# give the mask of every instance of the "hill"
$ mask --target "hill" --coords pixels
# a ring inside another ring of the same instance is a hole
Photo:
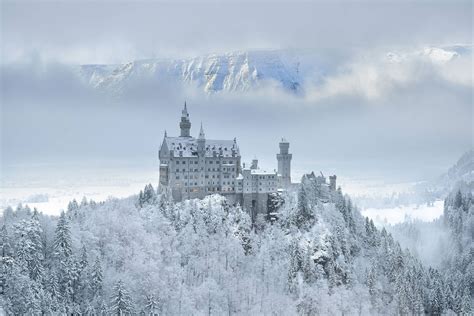
[[[441,313],[449,308],[439,296],[446,282],[436,270],[424,268],[412,255],[402,249],[385,230],[377,230],[371,220],[362,217],[357,209],[340,190],[328,193],[309,177],[304,177],[297,192],[285,194],[279,205],[277,221],[272,224],[262,219],[252,225],[248,215],[237,206],[231,206],[219,195],[208,196],[203,200],[190,200],[176,204],[171,202],[167,193],[155,194],[149,185],[141,198],[114,199],[98,204],[91,201],[71,202],[68,211],[57,218],[43,215],[20,205],[17,210],[7,209],[1,219],[3,248],[1,281],[3,285],[2,305],[8,313],[79,313],[216,314],[356,314]]]

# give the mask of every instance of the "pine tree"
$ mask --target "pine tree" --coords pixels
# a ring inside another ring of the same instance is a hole
[[[431,304],[431,312],[436,315],[440,315],[443,313],[444,309],[444,300],[442,291],[441,287],[439,283],[437,283],[432,293]]]
[[[295,237],[290,244],[289,253],[289,261],[287,279],[287,287],[289,292],[295,294],[297,291],[298,278],[298,274],[301,270],[302,262],[302,258],[301,253],[299,247],[299,240]]]
[[[460,209],[463,205],[463,198],[462,194],[460,190],[458,190],[455,197],[454,202],[454,206],[456,209]]]
[[[25,270],[32,279],[36,281],[41,279],[43,275],[43,244],[41,239],[42,229],[37,218],[34,214],[32,220],[22,220],[19,224],[15,225],[16,245],[16,257],[18,265]]]
[[[60,292],[58,281],[58,278],[56,273],[51,273],[49,279],[47,283],[48,287],[47,287],[50,293],[52,300],[52,310],[54,311],[58,311],[59,309],[59,303],[62,302],[62,296]]]
[[[154,316],[155,315],[159,315],[161,312],[160,299],[154,294],[149,294],[151,295],[147,295],[145,299],[146,300],[145,305],[145,309],[146,315],[150,315]]]
[[[90,287],[88,275],[88,266],[87,251],[85,245],[83,245],[80,259],[77,265],[77,278],[76,283],[74,288],[76,293],[76,300],[81,307],[81,311],[85,311],[87,307],[86,302],[88,301],[89,291],[89,285]]]
[[[77,214],[76,212],[79,207],[79,205],[75,198],[73,200],[68,203],[68,213],[73,216],[76,216]]]
[[[7,229],[5,224],[3,224],[0,230],[1,255],[0,262],[0,294],[4,294],[5,288],[6,279],[8,271],[8,269],[12,266],[13,262],[13,258],[11,256],[11,248],[8,234]]]
[[[131,315],[133,312],[133,304],[130,296],[128,292],[125,288],[124,284],[120,279],[114,287],[112,293],[110,307],[110,311],[112,314],[120,316],[125,315]]]
[[[471,304],[471,297],[469,294],[469,289],[465,288],[464,291],[462,298],[462,302],[461,313],[464,315],[469,315],[471,314],[473,310]]]
[[[81,208],[84,207],[88,206],[88,202],[86,197],[84,196],[82,200],[81,201],[80,206]]]
[[[142,208],[144,204],[144,201],[143,192],[144,191],[140,190],[138,198],[136,205],[138,208]]]
[[[314,219],[314,215],[312,210],[309,205],[309,201],[305,187],[305,185],[302,181],[298,193],[298,200],[295,217],[295,223],[298,228],[302,228],[307,227],[311,225]]]
[[[312,258],[312,254],[311,250],[309,246],[308,245],[306,249],[304,252],[302,260],[302,267],[303,277],[305,282],[311,284],[315,282],[317,280],[318,276],[316,275],[315,264],[313,259]]]
[[[38,301],[35,295],[35,290],[36,286],[34,282],[25,272],[26,267],[16,264],[14,264],[11,269],[10,268],[6,280],[6,290],[3,298],[4,302],[3,307],[7,315],[35,315],[40,314],[40,311]]]
[[[73,303],[75,301],[74,290],[75,283],[77,279],[77,270],[76,263],[72,255],[72,242],[68,222],[65,213],[61,212],[56,228],[55,237],[53,244],[53,248],[55,252],[56,266],[58,274],[58,287],[61,294],[62,301],[65,305],[67,314],[71,312],[69,303]]]
[[[91,270],[90,285],[90,289],[91,299],[95,298],[96,297],[102,297],[103,285],[103,276],[101,264],[99,258],[97,257],[93,266]]]
[[[57,225],[55,233],[55,237],[53,247],[56,253],[56,255],[61,257],[61,259],[66,258],[72,255],[72,241],[68,221],[66,217],[64,212],[61,212]]]
[[[376,293],[377,295],[376,288],[376,281],[377,283],[376,274],[376,268],[374,264],[373,264],[371,268],[366,273],[366,284],[368,288],[370,299],[373,308],[374,307],[375,309]]]
[[[423,299],[423,298],[420,292],[419,291],[415,294],[414,303],[413,301],[414,311],[414,315],[422,315],[424,314]]]
[[[44,261],[43,254],[43,245],[42,238],[43,230],[40,224],[38,211],[35,208],[30,222],[29,237],[31,241],[33,249],[32,248],[33,253],[31,255],[31,262],[29,263],[30,277],[34,280],[41,281],[44,272],[43,261]]]
[[[334,263],[332,260],[327,264],[326,273],[327,271],[328,287],[328,293],[329,295],[333,295],[335,292],[335,288],[337,285],[337,278],[334,265]]]

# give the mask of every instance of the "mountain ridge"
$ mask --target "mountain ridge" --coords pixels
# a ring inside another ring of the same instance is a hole
[[[115,94],[121,94],[134,85],[148,83],[160,85],[168,81],[172,81],[195,85],[206,93],[229,92],[246,92],[270,84],[275,84],[279,88],[287,92],[296,93],[303,91],[305,83],[321,83],[331,74],[339,74],[350,69],[351,58],[338,56],[321,52],[298,50],[272,49],[274,50],[254,50],[229,52],[219,54],[215,53],[187,58],[155,58],[141,59],[119,64],[87,64],[78,66],[77,71],[80,78],[87,84],[97,89],[111,92]],[[368,60],[373,62],[387,64],[409,63],[414,60],[419,60],[436,65],[442,65],[455,60],[462,56],[472,55],[472,45],[453,45],[440,47],[430,46],[413,50],[386,51],[384,55],[378,55]]]

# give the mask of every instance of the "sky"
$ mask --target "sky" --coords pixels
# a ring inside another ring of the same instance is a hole
[[[117,166],[117,172],[129,165],[142,165],[152,171],[157,165],[157,152],[165,129],[171,134],[177,134],[180,111],[184,100],[188,101],[194,133],[198,132],[199,122],[204,121],[206,134],[238,139],[245,160],[257,155],[264,166],[274,169],[278,139],[283,135],[290,140],[295,170],[300,173],[313,170],[361,178],[376,177],[394,181],[415,181],[432,177],[444,171],[472,146],[472,53],[448,63],[438,63],[409,56],[406,62],[388,66],[384,59],[390,51],[411,56],[427,47],[446,47],[458,44],[472,46],[472,24],[473,10],[471,1],[380,1],[292,2],[251,1],[203,2],[165,1],[161,2],[57,1],[1,1],[1,141],[3,178],[36,173],[46,183],[52,170],[100,169],[106,166]],[[73,70],[76,64],[116,64],[146,58],[184,58],[211,53],[252,50],[256,49],[290,49],[321,54],[331,71],[321,84],[305,86],[305,96],[296,96],[270,88],[248,93],[207,95],[188,86],[160,84],[135,95],[119,100],[110,100],[79,81]],[[156,174],[150,174],[150,181],[154,181]]]
[[[288,1],[160,1],[120,1],[112,3],[108,1],[2,1],[2,60],[7,62],[32,58],[74,63],[114,63],[156,56],[191,56],[203,53],[265,48],[361,49],[365,50],[383,46],[402,46],[435,45],[472,42],[472,3],[468,1],[317,1],[310,2]]]

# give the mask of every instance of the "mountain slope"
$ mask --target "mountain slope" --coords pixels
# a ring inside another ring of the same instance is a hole
[[[307,174],[303,179],[297,193],[286,193],[278,210],[279,219],[271,224],[260,219],[252,226],[249,215],[238,206],[229,205],[223,196],[213,195],[204,199],[172,203],[167,193],[155,194],[150,185],[137,201],[136,196],[120,200],[114,199],[98,204],[84,200],[80,205],[74,201],[70,203],[68,211],[57,218],[42,215],[25,207],[6,210],[0,221],[3,225],[0,234],[3,246],[0,280],[6,285],[0,303],[9,314],[170,314],[174,315],[235,314],[321,315],[336,314],[441,314],[450,308],[450,301],[443,296],[444,280],[436,270],[427,270],[412,256],[401,248],[385,230],[378,231],[371,220],[365,219],[340,190],[332,191]]]
[[[292,61],[292,57],[283,51],[253,51],[251,52],[239,52],[220,55],[215,54],[187,59],[159,59],[135,61],[121,65],[106,66],[102,65],[82,65],[79,73],[88,83],[97,88],[120,92],[130,84],[140,80],[154,80],[158,81],[171,79],[194,84],[208,92],[227,91],[247,91],[260,85],[267,81],[277,82],[284,90],[297,91],[300,85],[301,78],[298,72],[298,61]]]
[[[352,58],[304,50],[297,51],[289,50],[262,50],[258,51],[249,51],[233,52],[222,54],[214,54],[184,59],[157,59],[139,60],[117,65],[83,65],[78,67],[78,72],[83,81],[95,88],[118,94],[125,92],[132,86],[146,84],[150,85],[162,85],[170,81],[190,84],[202,89],[207,93],[241,91],[250,91],[269,84],[276,86],[284,91],[297,92],[302,91],[305,84],[320,84],[335,74],[341,74],[351,70]],[[461,57],[470,56],[472,52],[472,45],[460,45],[441,47],[428,47],[418,50],[411,50],[389,52],[385,55],[369,57],[366,61],[375,65],[382,65],[419,62],[430,63],[438,67],[455,61]]]

